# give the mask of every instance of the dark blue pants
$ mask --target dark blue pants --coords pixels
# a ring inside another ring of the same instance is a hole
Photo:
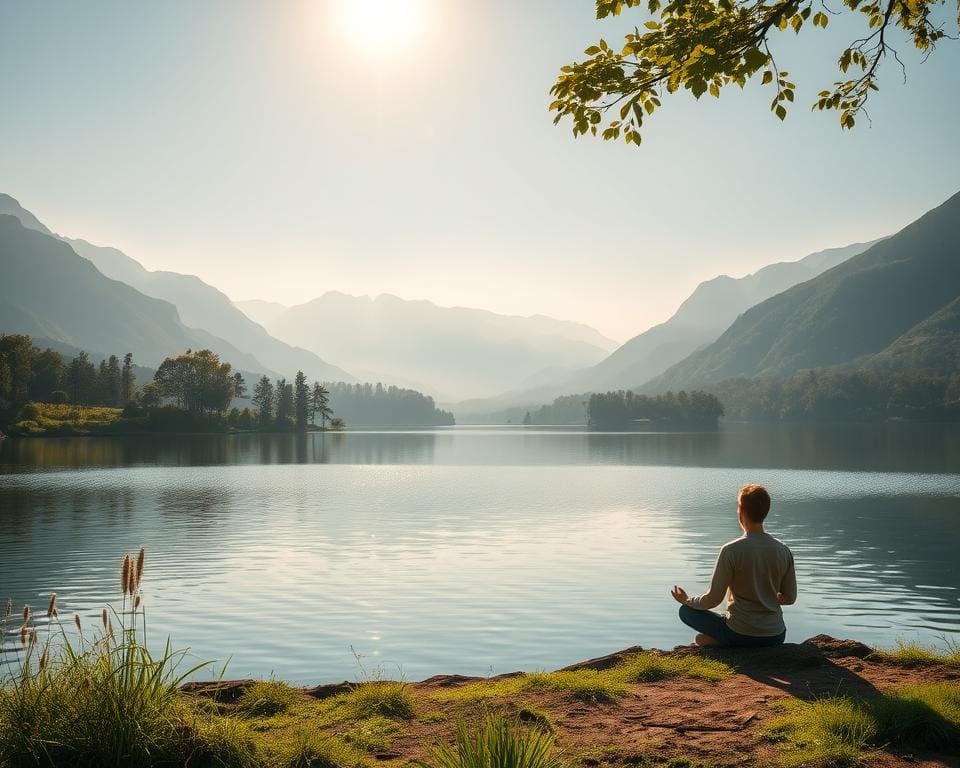
[[[753,636],[740,634],[728,628],[725,617],[708,610],[698,610],[685,605],[681,605],[679,611],[680,620],[686,625],[716,640],[720,645],[728,647],[763,647],[779,645],[785,641],[785,632],[775,636]]]

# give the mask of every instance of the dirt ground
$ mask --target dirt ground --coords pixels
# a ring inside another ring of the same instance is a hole
[[[839,694],[862,697],[906,683],[960,681],[960,669],[936,665],[909,669],[870,656],[871,649],[857,642],[818,636],[801,643],[748,651],[712,650],[679,647],[666,655],[703,654],[728,663],[738,672],[720,683],[681,678],[631,685],[629,694],[611,703],[587,704],[564,692],[534,692],[480,701],[443,701],[443,692],[481,680],[456,676],[440,676],[411,684],[418,701],[441,714],[433,718],[414,718],[390,742],[389,749],[371,754],[375,760],[398,764],[428,759],[430,746],[451,740],[457,719],[470,718],[491,710],[516,713],[529,706],[548,713],[553,723],[557,749],[571,766],[637,766],[678,764],[719,768],[729,766],[774,766],[777,762],[777,749],[761,737],[763,723],[776,714],[769,704],[786,696],[807,700]],[[867,755],[863,764],[880,768],[932,768],[936,766],[960,768],[960,755],[897,754],[881,750]],[[633,648],[566,668],[605,669],[643,648]],[[320,686],[303,692],[320,700],[345,690],[342,686]],[[243,685],[240,681],[219,686]]]

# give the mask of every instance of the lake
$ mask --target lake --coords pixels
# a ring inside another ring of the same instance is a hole
[[[899,637],[935,642],[960,636],[960,430],[948,426],[890,425],[731,427],[708,433],[599,433],[559,428],[479,428],[286,435],[42,439],[0,442],[0,595],[43,611],[50,591],[57,591],[63,616],[76,612],[92,625],[106,601],[118,602],[118,565],[123,552],[147,547],[144,593],[152,642],[190,648],[201,659],[229,660],[228,677],[269,676],[305,683],[351,679],[380,668],[387,676],[419,679],[438,673],[482,674],[553,668],[632,645],[667,647],[691,641],[692,633],[679,624],[669,589],[676,582],[692,593],[705,589],[719,545],[737,536],[735,493],[744,482],[764,482],[775,500],[767,528],[790,545],[796,557],[801,598],[787,610],[788,640],[799,641],[821,632],[889,646]]]

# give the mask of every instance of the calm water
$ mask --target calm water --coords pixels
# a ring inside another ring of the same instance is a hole
[[[50,590],[58,591],[63,613],[78,612],[92,623],[105,601],[116,600],[119,556],[142,545],[148,549],[145,591],[152,636],[159,643],[168,635],[203,659],[231,659],[228,676],[269,675],[310,683],[358,676],[351,645],[367,665],[415,679],[442,672],[470,674],[554,667],[635,644],[664,647],[690,641],[690,633],[678,624],[668,588],[677,582],[691,591],[704,588],[719,544],[736,536],[735,490],[748,480],[766,483],[775,497],[769,529],[792,545],[798,564],[801,600],[786,613],[791,641],[822,632],[890,645],[898,636],[930,640],[960,632],[960,430],[892,425],[838,429],[746,428],[703,434],[602,434],[563,430],[457,428],[423,432],[352,432],[338,435],[36,440],[0,443],[0,594],[42,609]]]

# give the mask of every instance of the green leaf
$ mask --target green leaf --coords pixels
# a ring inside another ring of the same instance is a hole
[[[782,105],[778,104],[775,109],[775,113],[781,121],[785,119],[786,115],[786,109]]]
[[[762,80],[763,85],[769,84],[773,79],[773,73],[768,70],[764,74]]]
[[[743,56],[745,65],[750,71],[755,71],[768,62],[768,56],[758,49],[756,48],[751,48],[746,51]]]

